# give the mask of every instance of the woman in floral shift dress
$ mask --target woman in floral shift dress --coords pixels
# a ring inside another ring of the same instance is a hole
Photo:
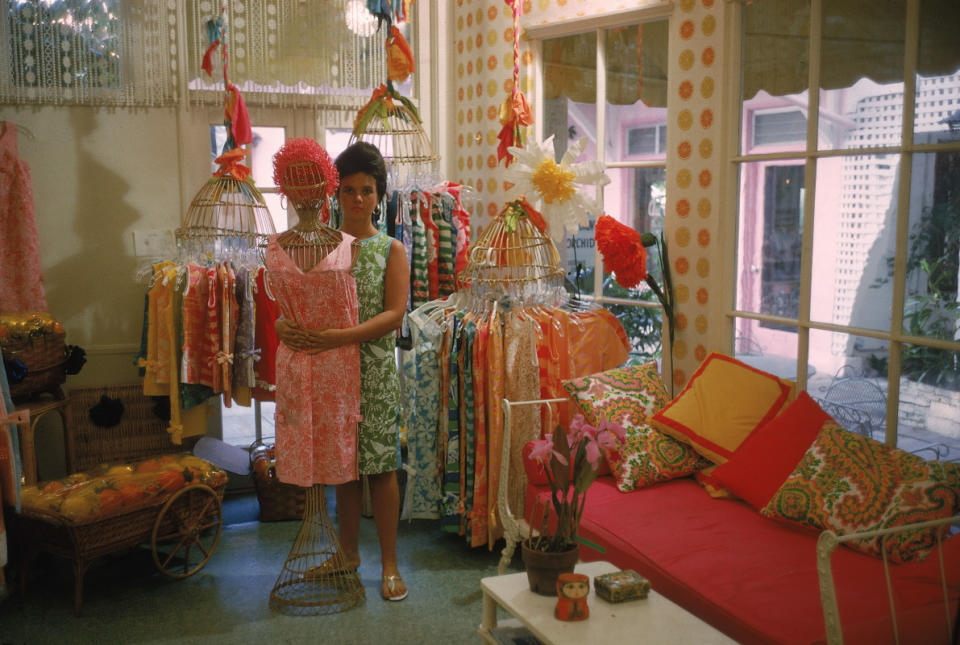
[[[373,223],[373,214],[386,192],[386,166],[377,148],[369,143],[359,142],[347,148],[335,161],[340,177],[338,199],[342,213],[341,231],[358,239],[360,246],[352,272],[356,280],[359,305],[359,325],[343,329],[301,329],[286,321],[278,322],[277,329],[281,341],[295,351],[321,352],[352,343],[360,343],[361,371],[361,420],[359,430],[359,473],[368,476],[375,522],[381,549],[382,584],[381,593],[386,600],[403,600],[408,590],[399,574],[396,551],[400,500],[396,470],[400,467],[399,432],[399,385],[395,357],[395,331],[401,325],[409,293],[409,267],[402,243],[377,230]],[[351,569],[359,566],[359,529],[363,498],[361,481],[355,480],[337,486],[337,514],[343,559]]]

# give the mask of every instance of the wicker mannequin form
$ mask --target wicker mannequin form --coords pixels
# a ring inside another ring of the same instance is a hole
[[[365,603],[365,592],[357,570],[349,567],[343,558],[341,546],[327,510],[323,485],[314,485],[307,490],[304,515],[299,532],[287,557],[282,570],[270,594],[270,607],[279,612],[291,615],[326,615],[345,611]]]

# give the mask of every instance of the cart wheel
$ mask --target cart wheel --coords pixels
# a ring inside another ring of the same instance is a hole
[[[222,504],[219,496],[211,487],[201,484],[196,484],[181,489],[173,494],[162,507],[154,523],[151,539],[152,556],[156,566],[163,574],[173,578],[186,578],[201,569],[215,550],[222,530]]]

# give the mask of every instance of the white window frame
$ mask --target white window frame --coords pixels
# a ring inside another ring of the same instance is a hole
[[[895,446],[897,442],[902,347],[906,344],[919,345],[949,351],[960,351],[960,342],[906,335],[903,331],[903,315],[906,290],[906,263],[908,255],[911,177],[914,154],[960,150],[960,143],[915,144],[913,124],[915,118],[916,76],[919,36],[920,0],[907,0],[901,145],[892,146],[818,150],[820,100],[819,91],[809,90],[806,146],[805,150],[743,155],[739,150],[741,109],[740,103],[742,7],[740,2],[730,2],[726,26],[725,60],[729,61],[725,78],[725,116],[723,124],[727,146],[721,198],[732,215],[725,220],[724,229],[728,243],[723,254],[731,261],[725,262],[722,283],[724,300],[727,304],[725,335],[731,352],[736,318],[764,321],[777,320],[768,315],[735,309],[735,295],[737,255],[737,231],[740,209],[738,168],[748,162],[804,159],[805,163],[805,185],[808,195],[804,202],[799,313],[795,322],[797,329],[797,364],[803,366],[808,363],[810,330],[821,330],[877,339],[889,343],[886,422],[886,443]],[[837,156],[900,154],[897,190],[897,222],[890,332],[810,320],[812,280],[815,191],[818,159]],[[810,0],[808,88],[820,88],[822,19],[825,0]],[[806,390],[807,374],[802,368],[797,375],[798,388]]]
[[[606,141],[606,81],[607,71],[604,35],[607,30],[612,27],[661,21],[667,21],[669,31],[674,7],[672,2],[663,2],[652,7],[614,11],[593,17],[550,24],[527,26],[525,31],[533,52],[533,63],[534,93],[533,108],[534,114],[544,114],[543,91],[543,51],[542,44],[544,40],[585,33],[593,31],[596,35],[596,138],[598,142]],[[593,296],[584,296],[601,305],[612,304],[655,308],[662,310],[662,306],[657,302],[633,300],[606,296],[603,292],[603,270],[594,270]],[[606,145],[597,144],[597,160],[607,168],[666,168],[667,162],[666,158],[655,160],[643,159],[616,161],[606,161]],[[662,372],[668,374],[672,372],[671,349],[668,336],[664,334],[662,341]],[[543,123],[539,118],[534,122],[537,141],[543,140]],[[604,203],[604,188],[599,186],[596,190],[596,200],[602,212]],[[598,248],[594,245],[594,267],[602,267],[602,260]]]

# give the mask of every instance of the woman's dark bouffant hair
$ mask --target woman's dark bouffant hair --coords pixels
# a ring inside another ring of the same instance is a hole
[[[340,176],[341,180],[350,175],[360,172],[366,173],[375,179],[379,201],[383,198],[386,192],[387,184],[387,169],[383,158],[377,147],[367,142],[358,141],[345,149],[335,160],[335,165]]]

